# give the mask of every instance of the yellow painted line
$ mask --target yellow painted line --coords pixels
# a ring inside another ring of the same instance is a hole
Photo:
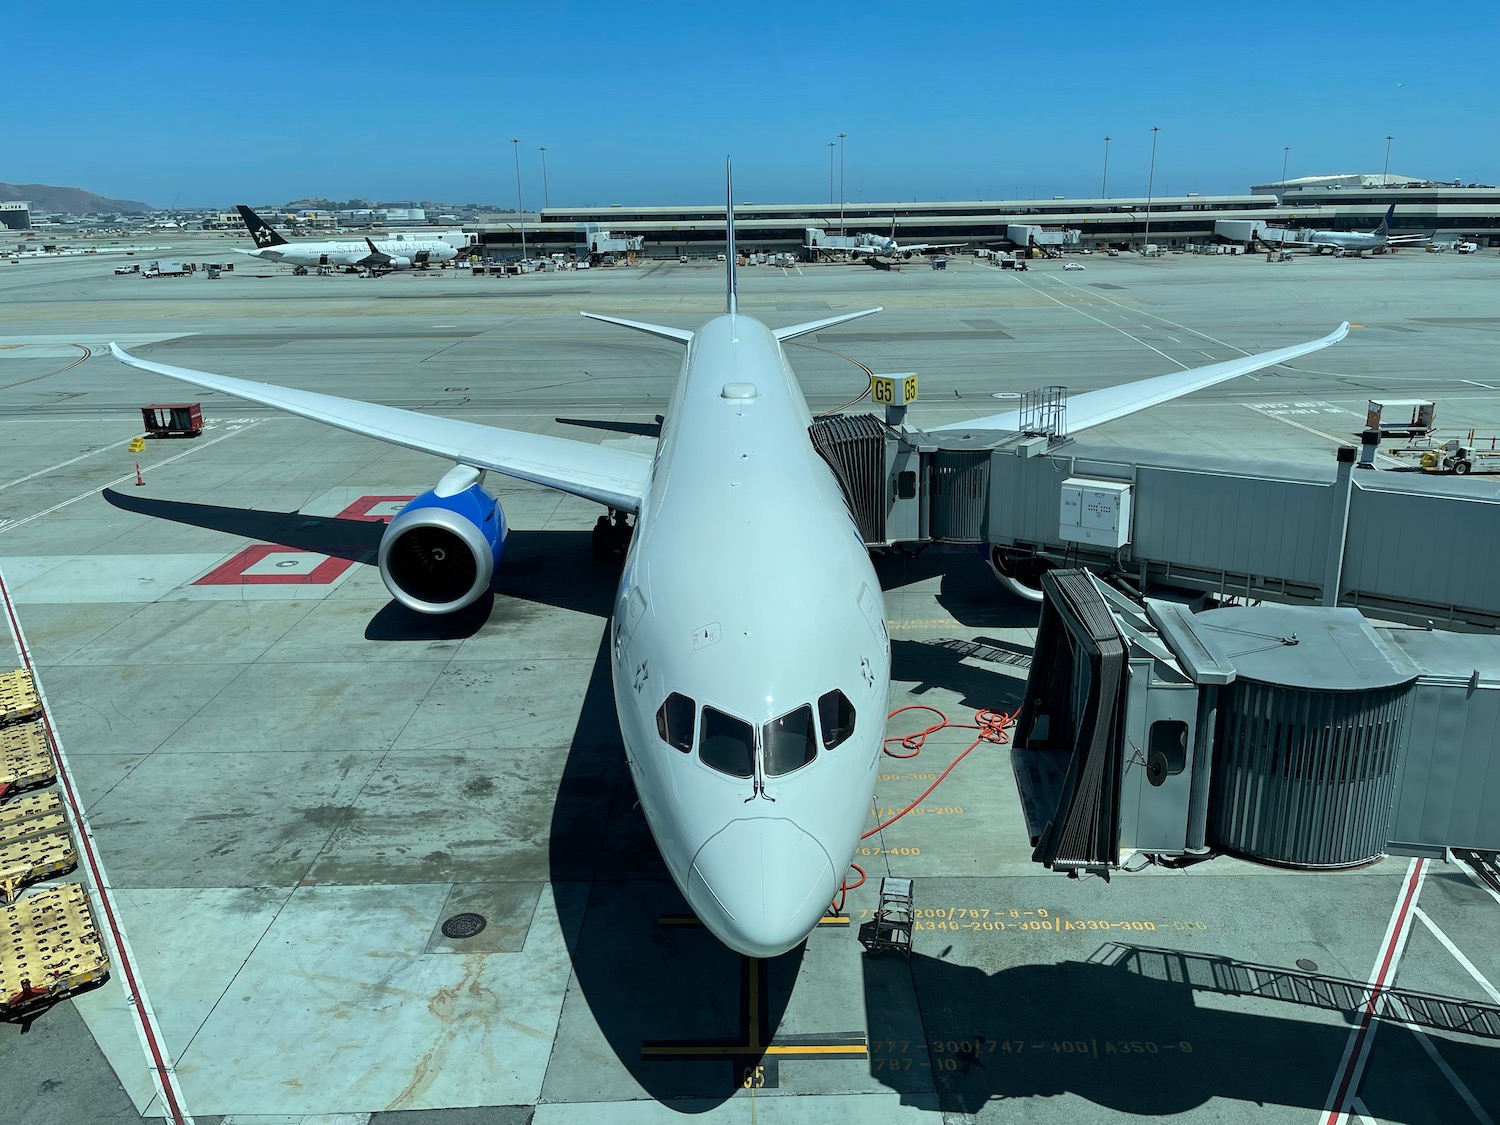
[[[642,1046],[641,1056],[687,1055],[709,1057],[733,1057],[749,1054],[761,1054],[782,1056],[846,1054],[868,1057],[868,1047],[864,1044],[827,1045],[819,1044],[778,1046],[774,1045],[761,1049],[748,1045],[717,1045],[696,1044],[679,1046]]]

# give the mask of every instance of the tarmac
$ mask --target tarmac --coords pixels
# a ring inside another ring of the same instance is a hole
[[[1256,1121],[1490,1122],[1500,1117],[1500,955],[1494,942],[1500,897],[1460,862],[1393,857],[1351,872],[1310,875],[1224,860],[1076,881],[1034,865],[1005,749],[980,744],[920,806],[860,848],[866,880],[801,949],[770,962],[745,962],[692,923],[655,850],[625,770],[602,647],[616,572],[589,557],[595,505],[490,475],[513,531],[491,598],[449,620],[418,617],[392,602],[371,561],[384,519],[436,481],[449,463],[123,368],[103,351],[111,339],[150,359],[544,433],[651,449],[639,430],[665,408],[681,355],[677,346],[578,318],[580,309],[692,328],[722,309],[723,267],[704,261],[496,279],[443,270],[370,279],[294,275],[249,261],[219,279],[114,277],[119,255],[0,263],[0,580],[25,633],[127,941],[137,995],[122,972],[24,1023],[0,1023],[0,1124],[162,1119],[163,1103],[145,1044],[158,1035],[183,1107],[197,1122],[419,1125],[706,1122],[991,1122]],[[1340,346],[1103,427],[1090,437],[1132,446],[1325,462],[1360,429],[1368,397],[1435,398],[1440,425],[1500,433],[1500,259],[1409,253],[1368,259],[1089,256],[1081,273],[1047,260],[1020,275],[956,257],[946,271],[831,265],[740,270],[741,309],[777,326],[880,305],[887,311],[788,348],[813,410],[869,410],[863,370],[919,373],[918,427],[1005,410],[1014,392],[1063,383],[1074,393],[1314,338],[1347,319],[1358,326]],[[879,558],[893,647],[893,707],[935,707],[954,724],[881,767],[871,817],[905,807],[971,742],[977,709],[1013,710],[1024,687],[1037,610],[1003,592],[971,552]],[[914,879],[919,922],[912,959],[865,956],[858,938],[886,874]],[[201,400],[206,432],[129,451],[144,404]],[[222,262],[232,241],[178,238],[181,257]],[[463,912],[486,919],[477,936],[445,937],[442,923]],[[932,725],[929,711],[892,715],[892,737]]]

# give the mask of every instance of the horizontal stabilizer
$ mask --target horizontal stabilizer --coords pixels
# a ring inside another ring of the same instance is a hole
[[[772,330],[774,335],[779,342],[783,342],[849,321],[883,311],[883,307],[878,306],[874,308],[815,321],[808,322]]]
[[[602,322],[613,324],[651,335],[685,344],[691,342],[693,335],[692,331],[586,312],[581,312],[580,316]]]
[[[1214,385],[1232,378],[1276,365],[1335,344],[1347,335],[1350,325],[1345,321],[1334,332],[1313,341],[1072,396],[1067,401],[1067,429],[1070,434],[1111,421]],[[1013,410],[978,419],[935,427],[930,431],[1019,430],[1020,411]]]

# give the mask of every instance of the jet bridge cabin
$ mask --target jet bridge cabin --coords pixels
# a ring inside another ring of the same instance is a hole
[[[1175,862],[1224,854],[1289,867],[1323,869],[1357,866],[1388,852],[1437,855],[1447,848],[1500,850],[1500,637],[1371,623],[1354,609],[1265,605],[1224,607],[1195,614],[1180,602],[1127,599],[1084,570],[1059,570],[1043,576],[1044,601],[1033,663],[1013,742],[1012,763],[1037,862],[1055,870],[1109,872],[1132,850]]]

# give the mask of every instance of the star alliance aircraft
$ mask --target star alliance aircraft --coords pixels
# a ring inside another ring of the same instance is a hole
[[[876,309],[775,329],[738,310],[732,193],[728,196],[726,310],[695,331],[599,316],[594,318],[682,344],[685,355],[653,454],[517,431],[149,362],[110,345],[115,357],[128,365],[457,462],[434,488],[408,503],[383,534],[377,564],[393,597],[413,610],[437,615],[462,610],[487,592],[505,547],[506,517],[480,483],[486,470],[558,489],[636,518],[613,606],[609,646],[614,698],[627,759],[644,813],[672,876],[698,917],[726,946],[751,957],[771,957],[799,945],[817,925],[845,878],[866,821],[885,730],[891,667],[882,590],[838,482],[809,439],[812,416],[783,348],[785,341],[866,315]],[[1073,398],[1069,412],[1081,429],[1329,345],[1343,337],[1347,325],[1320,340]],[[1014,426],[999,414],[963,428]]]

